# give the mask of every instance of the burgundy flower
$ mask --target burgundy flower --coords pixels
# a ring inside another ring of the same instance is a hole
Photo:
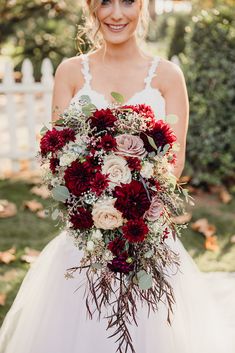
[[[52,130],[48,130],[44,136],[42,138],[40,142],[40,147],[42,155],[46,155],[47,153],[52,152],[52,153],[56,152],[64,146],[64,141],[62,137],[61,136],[61,131],[57,130],[54,127]]]
[[[142,217],[145,212],[150,206],[150,202],[147,195],[146,191],[142,183],[136,180],[132,180],[130,184],[122,184],[122,186],[116,186],[114,190],[114,196],[117,198],[114,204],[115,208],[122,212],[123,216],[128,219],[133,219],[137,218]]]
[[[149,230],[147,225],[145,223],[142,218],[138,219],[130,220],[122,227],[124,237],[131,243],[140,242],[144,241],[145,237],[148,233]]]
[[[73,228],[78,229],[88,229],[92,227],[93,225],[93,221],[92,216],[90,211],[82,207],[78,207],[80,208],[77,208],[77,213],[73,214],[70,218],[70,222],[73,224]]]
[[[132,263],[128,263],[126,262],[128,255],[129,254],[123,254],[114,258],[111,263],[108,263],[107,265],[110,270],[116,273],[117,272],[128,274],[131,270],[132,272],[134,268],[134,264]]]
[[[97,196],[100,196],[102,193],[108,186],[109,185],[108,178],[107,176],[102,174],[103,173],[97,172],[99,173],[96,173],[90,185],[91,185],[91,190],[97,194]]]
[[[135,157],[127,157],[127,162],[130,169],[133,170],[140,171],[141,169],[141,160],[139,158]]]
[[[59,159],[57,158],[51,158],[50,161],[50,169],[53,174],[57,173],[56,172],[56,168],[59,164]]]
[[[125,240],[121,239],[120,237],[116,237],[114,240],[109,242],[107,247],[113,254],[117,256],[122,254],[124,252],[125,244]]]
[[[71,193],[72,193],[76,196],[80,196],[81,194],[89,189],[92,176],[91,171],[91,169],[87,167],[87,165],[76,160],[72,162],[71,166],[66,169],[65,172],[64,178],[65,180],[65,184]]]
[[[106,151],[110,151],[114,149],[116,147],[117,143],[115,138],[114,138],[110,135],[107,134],[103,136],[97,145],[98,148],[102,148]]]
[[[114,127],[114,123],[116,122],[117,118],[113,115],[112,111],[108,108],[106,109],[96,110],[93,114],[89,119],[90,124],[91,128],[96,128],[98,132],[106,130],[110,128]]]
[[[160,120],[156,121],[152,129],[148,131],[147,130],[145,135],[145,133],[141,133],[140,136],[143,139],[146,150],[149,152],[155,151],[155,150],[150,144],[146,135],[147,134],[148,136],[152,137],[157,147],[162,147],[162,148],[167,144],[172,145],[176,141],[176,137],[174,133],[169,124],[165,123],[163,120]]]
[[[63,139],[64,143],[66,143],[70,141],[75,141],[76,137],[75,136],[75,131],[73,129],[69,128],[64,128],[66,129],[61,130],[61,138]]]

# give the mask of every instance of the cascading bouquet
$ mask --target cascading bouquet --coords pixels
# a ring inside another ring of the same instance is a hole
[[[124,97],[113,91],[112,96],[116,99],[116,103],[104,109],[99,110],[92,104],[88,96],[82,96],[78,104],[71,104],[55,123],[52,129],[43,129],[40,144],[39,159],[46,168],[44,180],[59,205],[52,213],[53,218],[59,217],[68,233],[73,237],[74,243],[84,254],[78,266],[66,270],[65,278],[73,278],[73,273],[78,270],[85,271],[87,280],[85,292],[87,311],[90,318],[94,317],[91,307],[94,303],[99,318],[106,308],[112,311],[106,317],[108,321],[107,328],[114,328],[115,332],[110,337],[118,335],[118,352],[128,351],[135,352],[128,326],[133,322],[137,325],[137,300],[148,305],[148,312],[158,310],[159,302],[165,300],[168,312],[167,321],[171,324],[170,315],[173,311],[174,297],[173,289],[167,279],[167,272],[171,268],[179,268],[180,264],[179,254],[175,253],[166,242],[165,238],[180,236],[180,229],[187,226],[174,223],[174,217],[184,212],[183,201],[180,194],[187,196],[187,190],[182,188],[172,173],[176,160],[177,140],[169,124],[162,120],[157,120],[151,107],[144,104],[132,105],[122,105]]]

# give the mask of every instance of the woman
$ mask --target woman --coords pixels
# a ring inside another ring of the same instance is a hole
[[[92,20],[92,29],[99,29],[100,46],[93,52],[66,60],[56,70],[53,98],[53,120],[58,119],[58,113],[64,110],[69,104],[78,102],[80,95],[88,94],[97,108],[107,107],[111,100],[110,92],[115,91],[121,93],[125,98],[125,103],[132,104],[144,103],[152,106],[158,118],[171,113],[179,117],[174,129],[181,147],[178,153],[178,161],[174,171],[177,178],[181,175],[184,165],[186,136],[188,124],[188,97],[183,73],[176,65],[167,60],[157,57],[153,58],[142,51],[138,43],[138,34],[143,34],[147,5],[147,0],[87,0],[90,16],[87,20]],[[63,231],[46,246],[26,276],[2,327],[0,337],[0,353],[91,353],[95,352],[112,353],[116,351],[115,341],[107,337],[105,319],[99,321],[86,319],[86,310],[82,290],[74,292],[78,283],[75,279],[66,281],[63,276],[66,269],[77,264],[81,255],[66,233]],[[228,327],[229,322],[223,322],[222,307],[218,307],[203,277],[179,240],[175,241],[168,239],[169,243],[181,256],[181,271],[170,279],[175,293],[176,302],[172,326],[167,325],[165,306],[160,307],[159,311],[148,316],[145,308],[138,307],[138,328],[134,325],[130,328],[136,353],[235,353],[234,344],[231,339],[232,327]]]

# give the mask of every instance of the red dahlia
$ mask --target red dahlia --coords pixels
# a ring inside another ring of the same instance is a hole
[[[50,152],[54,153],[55,152],[61,149],[67,142],[71,141],[75,141],[75,133],[72,129],[68,128],[66,128],[62,130],[58,130],[55,128],[51,129],[53,130],[48,130],[44,136],[42,138],[40,142],[40,146],[41,152],[44,156],[45,155]]]
[[[150,206],[150,202],[147,195],[146,191],[142,183],[136,180],[132,180],[130,184],[122,184],[122,186],[116,186],[114,190],[114,196],[117,198],[114,204],[115,208],[122,212],[123,216],[128,219],[133,219],[137,218],[142,217],[144,213],[148,210]]]
[[[122,254],[124,252],[125,244],[125,240],[121,239],[120,237],[116,237],[113,241],[109,242],[107,248],[108,246],[108,248],[113,254],[117,256]]]
[[[61,131],[58,130],[54,128],[52,130],[48,130],[44,136],[42,138],[40,142],[40,146],[41,152],[44,156],[45,155],[50,152],[54,153],[55,152],[62,148],[64,145],[64,141],[61,135]]]
[[[105,150],[106,151],[110,151],[114,149],[116,147],[117,143],[115,138],[114,138],[110,135],[107,134],[103,136],[97,145],[98,148],[101,148]]]
[[[97,194],[97,196],[100,196],[104,190],[108,187],[109,184],[107,176],[102,174],[103,173],[97,172],[99,173],[96,173],[92,181],[91,182],[91,190]]]
[[[78,207],[80,208],[77,208],[77,213],[73,214],[70,218],[70,222],[73,224],[73,228],[78,229],[88,229],[92,227],[93,225],[93,221],[92,216],[90,211],[82,207]]]
[[[134,243],[137,242],[142,242],[145,238],[145,237],[148,233],[149,230],[147,225],[145,223],[142,218],[138,219],[130,220],[122,227],[124,237],[130,242]]]
[[[53,174],[55,174],[56,170],[56,168],[59,164],[59,159],[57,158],[51,158],[50,161],[50,169]]]
[[[135,157],[127,157],[127,163],[129,167],[131,170],[135,170],[140,171],[141,169],[141,160],[139,158]]]
[[[71,166],[66,169],[64,177],[65,181],[65,185],[66,185],[70,192],[76,196],[80,196],[81,194],[89,189],[92,176],[91,172],[91,168],[90,168],[85,164],[88,162],[82,163],[78,162],[77,160],[72,162]]]
[[[106,130],[110,128],[114,127],[114,123],[115,123],[117,119],[113,114],[112,112],[109,108],[107,109],[96,110],[93,114],[89,119],[90,124],[92,128],[96,128],[96,129],[98,132]]]
[[[108,263],[107,265],[110,270],[114,272],[118,272],[127,274],[134,269],[134,264],[132,263],[127,263],[126,261],[128,257],[128,254],[123,254],[114,258],[111,263]]]
[[[163,120],[160,120],[156,121],[152,129],[148,131],[146,131],[146,134],[142,133],[140,134],[142,139],[143,139],[146,150],[149,152],[155,151],[155,150],[150,144],[146,135],[147,133],[148,136],[152,137],[157,147],[161,147],[163,148],[168,143],[171,147],[174,141],[176,141],[176,137],[174,133],[169,124],[165,123]]]

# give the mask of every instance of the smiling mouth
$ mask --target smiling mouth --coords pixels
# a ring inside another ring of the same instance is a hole
[[[123,30],[128,24],[116,25],[109,24],[105,23],[105,24],[111,31],[115,32],[119,32]]]

